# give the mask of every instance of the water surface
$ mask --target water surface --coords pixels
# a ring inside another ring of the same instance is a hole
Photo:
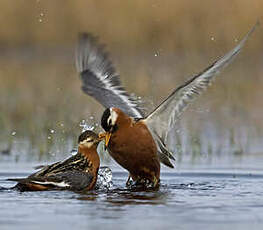
[[[241,167],[237,169],[208,167],[204,168],[186,169],[168,170],[164,169],[161,178],[161,188],[157,191],[138,191],[125,188],[127,173],[113,166],[113,186],[108,189],[103,188],[83,194],[66,191],[22,192],[11,190],[0,190],[0,222],[1,230],[8,229],[89,229],[189,229],[197,228],[216,229],[263,229],[263,198],[262,194],[263,174],[257,169],[246,169]],[[0,178],[0,187],[11,187],[15,184],[4,179],[11,177],[21,177],[26,176],[30,173],[29,169],[32,165],[22,164],[18,169],[16,164],[10,164],[6,167],[1,167]]]

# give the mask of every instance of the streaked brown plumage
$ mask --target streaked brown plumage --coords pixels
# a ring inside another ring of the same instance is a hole
[[[87,191],[93,189],[96,183],[98,171],[100,164],[100,160],[96,149],[98,144],[100,140],[98,136],[94,132],[90,131],[85,131],[79,136],[79,140],[78,153],[75,155],[61,162],[58,162],[44,167],[39,171],[27,177],[28,178],[8,179],[9,180],[16,181],[19,183],[13,188],[23,191],[32,191],[55,190],[66,190],[83,191]]]

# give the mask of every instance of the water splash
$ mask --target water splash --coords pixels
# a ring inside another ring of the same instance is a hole
[[[112,179],[112,172],[110,168],[108,167],[100,167],[98,172],[98,176],[96,186],[99,189],[107,189],[111,188],[113,184]]]
[[[78,149],[72,149],[70,153],[72,156],[76,155],[78,153]]]
[[[87,121],[83,119],[80,123],[79,125],[82,129],[82,133],[83,132],[87,130],[93,131],[94,130],[94,126],[90,125],[89,125]]]

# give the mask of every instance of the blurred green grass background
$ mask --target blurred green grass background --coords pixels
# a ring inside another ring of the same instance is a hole
[[[21,0],[1,0],[0,5],[0,127],[0,151],[15,148],[13,144],[23,140],[29,140],[26,152],[32,152],[41,157],[52,152],[55,145],[62,146],[56,150],[61,153],[73,146],[80,131],[79,123],[85,118],[92,125],[99,121],[103,108],[95,101],[81,92],[79,79],[74,66],[74,51],[78,33],[83,31],[93,33],[100,37],[100,41],[106,44],[124,85],[129,92],[133,92],[142,97],[149,111],[170,93],[174,88],[205,68],[217,58],[233,48],[236,44],[258,20],[262,20],[263,1],[259,0],[234,0],[230,1],[200,0],[190,1],[166,0],[101,1]],[[263,89],[263,37],[262,26],[259,26],[251,37],[237,59],[219,75],[213,86],[184,113],[176,143],[177,152],[198,153],[209,154],[224,151],[247,154],[261,151],[263,132],[262,109]],[[186,142],[182,133],[187,133]],[[215,133],[212,140],[210,132]]]

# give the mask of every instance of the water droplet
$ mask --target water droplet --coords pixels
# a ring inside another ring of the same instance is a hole
[[[216,39],[213,37],[211,37],[211,40],[214,41]]]
[[[73,156],[77,154],[78,152],[78,150],[76,149],[72,149],[71,152],[72,157]]]
[[[50,140],[51,138],[51,136],[46,137]]]
[[[86,131],[87,130],[92,130],[90,131],[94,130],[94,126],[90,125],[83,119],[80,123],[79,126],[82,127],[82,132]]]
[[[40,13],[40,17],[43,17],[44,15],[44,13]]]
[[[156,57],[160,54],[157,53],[155,53],[154,56]]]
[[[62,123],[59,125],[62,127],[64,127],[64,124]]]
[[[108,167],[100,167],[98,172],[98,176],[96,186],[100,188],[108,189],[113,185],[112,180],[112,172],[110,168]]]
[[[13,136],[17,135],[16,134],[16,131],[14,131],[10,134]]]
[[[88,117],[92,120],[95,118],[92,116]]]
[[[40,18],[38,21],[41,23],[44,21]]]
[[[52,133],[56,132],[52,129],[50,131],[50,133],[54,134]]]

